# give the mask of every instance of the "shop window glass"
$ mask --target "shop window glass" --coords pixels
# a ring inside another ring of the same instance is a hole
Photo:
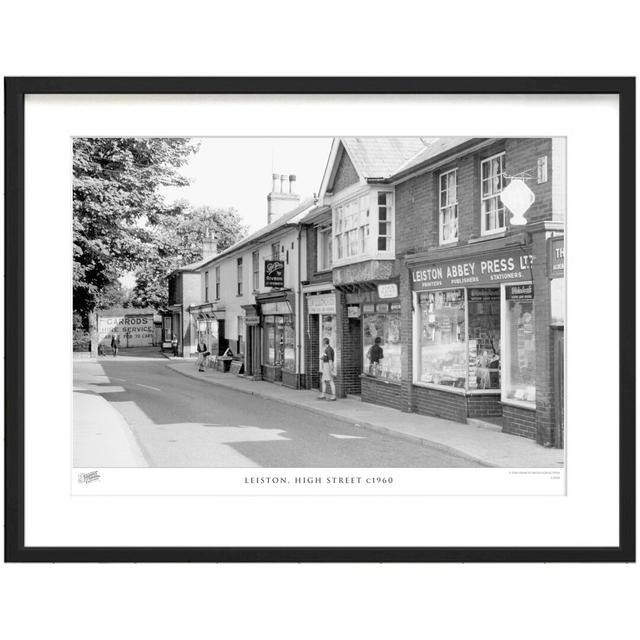
[[[468,384],[470,389],[500,389],[500,288],[472,288],[467,290],[468,318],[469,377]]]
[[[292,316],[283,316],[283,347],[282,351],[283,357],[283,366],[285,370],[295,372],[295,339],[294,322]]]
[[[275,316],[265,316],[264,319],[265,353],[265,363],[271,365],[276,365],[276,353],[275,330]]]
[[[521,293],[527,286],[506,288],[506,313],[505,344],[508,356],[508,364],[505,383],[505,398],[514,400],[534,403],[536,390],[535,383],[535,362],[536,358],[535,343],[535,317],[532,291],[527,300],[527,292]]]
[[[418,364],[418,379],[422,382],[459,388],[465,388],[468,370],[467,355],[467,346],[465,342],[465,298],[463,289],[420,293],[418,297],[420,324],[420,354]]]
[[[365,374],[395,382],[399,382],[401,377],[400,315],[399,311],[363,313],[363,347],[364,351],[363,366]],[[388,303],[379,306],[391,307]]]

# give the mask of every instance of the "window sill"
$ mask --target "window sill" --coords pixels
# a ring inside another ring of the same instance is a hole
[[[535,402],[521,401],[513,399],[509,399],[501,398],[501,404],[512,406],[518,408],[534,411],[536,410],[536,406]]]
[[[414,386],[447,392],[467,396],[501,396],[501,389],[466,389],[458,387],[454,387],[449,385],[440,385],[418,381],[412,381]]]
[[[370,380],[379,383],[396,386],[400,387],[402,383],[401,381],[394,381],[382,378],[376,377],[363,373],[358,376],[362,379]]]
[[[506,228],[492,232],[484,233],[477,237],[473,237],[468,240],[468,244],[473,244],[487,240],[490,240],[502,238],[506,236],[507,232]]]

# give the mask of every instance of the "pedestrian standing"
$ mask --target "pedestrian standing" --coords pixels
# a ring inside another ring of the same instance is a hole
[[[118,353],[118,349],[120,345],[120,338],[115,333],[112,337],[111,341],[111,345],[113,356],[114,357],[116,357]]]
[[[381,346],[381,339],[378,335],[375,339],[373,344],[368,351],[367,355],[370,363],[369,366],[369,374],[374,376],[378,374],[380,367],[380,362],[384,357],[384,352]]]
[[[320,358],[321,378],[321,394],[318,399],[333,401],[337,400],[336,399],[335,378],[336,374],[335,367],[335,353],[333,348],[331,347],[329,338],[323,338],[323,352]],[[327,383],[329,385],[331,394],[327,397],[326,388]]]
[[[198,366],[198,371],[203,372],[205,371],[204,367],[206,363],[208,357],[211,355],[205,343],[203,341],[198,343],[197,348],[198,358],[197,362]]]

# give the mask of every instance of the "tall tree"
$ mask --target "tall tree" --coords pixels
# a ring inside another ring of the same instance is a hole
[[[178,186],[189,184],[178,170],[198,148],[187,138],[75,138],[73,145],[73,266],[74,311],[86,319],[112,295],[118,278],[124,272],[134,270],[144,263],[149,252],[145,246],[146,238],[145,223],[153,225],[157,218],[166,215],[166,206],[157,188],[161,186]]]
[[[167,301],[167,275],[179,267],[200,261],[203,257],[203,244],[206,236],[211,233],[216,240],[218,252],[224,250],[245,236],[247,228],[234,208],[214,208],[207,206],[193,208],[185,201],[178,201],[172,209],[155,216],[153,225],[147,225],[144,230],[145,238],[145,265],[136,271],[136,284],[132,296],[133,305],[140,306],[166,307]]]

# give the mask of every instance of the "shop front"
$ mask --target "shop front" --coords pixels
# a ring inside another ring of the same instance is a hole
[[[306,309],[306,323],[305,332],[306,336],[305,347],[307,364],[305,368],[306,374],[306,388],[319,389],[321,384],[320,365],[320,355],[323,351],[323,340],[328,339],[338,358],[337,340],[336,293],[332,291],[324,291],[312,292],[305,295]]]
[[[262,345],[262,357],[261,374],[264,381],[279,382],[286,386],[293,388],[299,388],[299,376],[297,372],[295,306],[293,294],[279,291],[277,297],[267,293],[263,296],[255,296],[259,305]]]
[[[211,354],[215,356],[222,355],[228,346],[227,340],[225,338],[225,311],[212,304],[207,304],[203,305],[193,306],[190,309],[193,332],[197,344],[204,343]],[[196,353],[195,346],[192,352]]]
[[[443,261],[430,261],[409,265],[412,302],[412,384],[409,390],[410,403],[415,411],[465,422],[469,418],[481,419],[501,425],[506,431],[522,430],[521,435],[535,436],[537,382],[536,377],[537,348],[545,346],[537,344],[536,317],[536,288],[548,286],[548,282],[536,281],[533,268],[535,260],[531,245],[520,245],[491,252]]]
[[[342,303],[343,330],[341,355],[342,359],[342,378],[340,382],[345,393],[360,393],[363,401],[405,410],[401,381],[401,307],[397,280],[378,282],[365,282],[343,288]]]

